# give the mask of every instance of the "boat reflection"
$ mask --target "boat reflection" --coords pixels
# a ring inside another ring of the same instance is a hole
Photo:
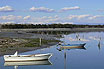
[[[68,50],[75,49],[73,50],[78,49],[82,49],[86,50],[87,49],[83,46],[85,45],[81,46],[60,46],[59,48],[55,48],[59,51],[65,50],[64,51],[64,69],[68,69],[66,68],[67,66],[67,61],[66,63],[67,59],[67,55],[66,50]]]
[[[6,62],[5,61],[4,66],[21,66],[34,65],[52,65],[52,64],[49,60],[45,60],[43,61],[31,61],[19,62]]]
[[[99,51],[101,49],[101,45],[99,40],[98,47]]]
[[[83,46],[60,46],[62,47],[56,49],[59,51],[65,50],[76,49],[82,49],[86,50],[87,49]]]

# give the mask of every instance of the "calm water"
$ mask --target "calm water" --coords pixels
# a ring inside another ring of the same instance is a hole
[[[3,57],[0,57],[0,69],[104,69],[104,32],[91,32],[87,33],[79,33],[77,34],[81,37],[79,38],[83,38],[83,40],[81,39],[80,41],[76,40],[76,33],[67,35],[62,35],[65,37],[60,39],[60,40],[64,41],[65,44],[70,44],[68,43],[72,44],[76,43],[78,44],[82,43],[86,43],[85,48],[86,46],[86,50],[82,49],[74,49],[68,50],[58,51],[56,48],[56,46],[51,46],[50,48],[40,49],[42,50],[31,51],[23,53],[20,54],[27,54],[42,53],[53,53],[53,55],[50,59],[49,62],[47,61],[48,62],[47,65],[25,65],[16,67],[12,66],[4,66],[4,61]],[[65,56],[65,51],[66,53],[66,58],[65,58],[64,54]],[[21,63],[17,63],[17,65],[19,64]],[[101,37],[101,41],[100,39]],[[9,64],[11,64],[10,62]]]

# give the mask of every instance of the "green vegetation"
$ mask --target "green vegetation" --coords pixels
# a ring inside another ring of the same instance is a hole
[[[35,39],[25,39],[29,41],[22,45],[25,47],[38,47],[42,45],[45,45],[51,42],[60,42],[57,40],[49,40],[41,39],[41,45],[40,43],[40,39],[39,38]]]
[[[14,54],[15,51],[22,52],[35,50],[40,48],[49,47],[59,42],[59,40],[56,40],[52,39],[54,40],[48,39],[50,40],[42,39],[41,41],[41,45],[40,43],[40,39],[38,38],[16,38],[4,37],[0,37],[0,56],[6,54]]]
[[[26,39],[28,42],[21,44],[25,47],[39,47],[40,46],[39,43],[39,39]]]
[[[38,28],[104,28],[104,25],[83,25],[69,24],[47,24],[49,25],[43,24],[45,25],[37,24],[36,25],[30,24],[5,24],[0,27],[3,29],[25,29]]]
[[[35,39],[31,38],[32,39],[26,38],[22,39],[14,38],[16,39],[10,38],[2,38],[0,41],[1,48],[2,47],[6,47],[4,48],[12,47],[10,48],[15,47],[36,47],[47,44],[51,42],[60,42],[57,40],[49,40],[41,39],[41,45],[40,43],[40,39],[39,38]]]

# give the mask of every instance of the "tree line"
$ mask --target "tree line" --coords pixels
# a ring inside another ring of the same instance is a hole
[[[2,27],[0,28],[5,29],[27,29],[40,28],[104,28],[104,25],[83,25],[69,24],[35,24],[37,25],[31,24],[4,24],[0,26]]]

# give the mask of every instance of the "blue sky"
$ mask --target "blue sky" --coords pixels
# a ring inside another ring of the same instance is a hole
[[[0,0],[0,22],[3,23],[27,23],[38,24],[55,23],[69,23],[73,24],[77,23],[82,24],[82,23],[91,24],[100,24],[104,23],[104,4],[103,6],[104,0]]]

